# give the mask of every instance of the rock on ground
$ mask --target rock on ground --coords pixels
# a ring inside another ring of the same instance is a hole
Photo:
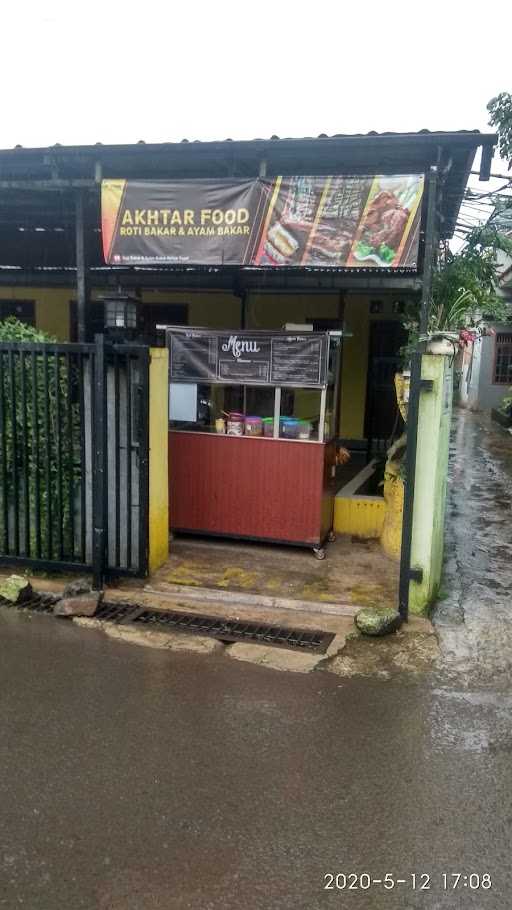
[[[11,575],[0,584],[0,601],[6,601],[12,604],[22,603],[32,596],[32,587],[28,579],[17,575]]]
[[[93,617],[102,598],[101,592],[92,592],[76,596],[64,597],[57,602],[53,611],[55,616],[66,617],[80,616]]]
[[[401,618],[396,610],[389,608],[380,609],[370,607],[365,608],[358,612],[355,618],[355,623],[359,631],[365,635],[380,636],[394,632],[401,626]]]
[[[92,589],[91,584],[84,578],[79,578],[68,583],[64,588],[62,594],[63,599],[66,599],[76,597],[90,593]]]

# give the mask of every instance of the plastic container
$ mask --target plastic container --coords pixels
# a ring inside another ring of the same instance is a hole
[[[263,423],[262,418],[256,416],[247,416],[245,419],[245,435],[250,436],[263,436]]]
[[[238,412],[229,412],[227,420],[227,435],[242,436],[244,435],[244,422],[245,420],[244,415]]]
[[[280,436],[284,438],[292,439],[296,439],[298,435],[299,421],[297,418],[285,417],[280,419]]]
[[[298,427],[297,438],[301,440],[309,440],[311,436],[312,425],[310,421],[303,420],[299,420]]]
[[[263,435],[268,438],[273,437],[274,431],[274,421],[272,417],[263,418]]]
[[[217,418],[215,422],[215,425],[216,433],[220,434],[224,434],[226,432],[226,428],[225,421],[223,418]]]

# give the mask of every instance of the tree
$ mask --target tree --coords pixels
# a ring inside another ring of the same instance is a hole
[[[499,152],[502,158],[508,162],[509,169],[512,167],[512,95],[507,92],[503,92],[490,100],[487,106],[490,116],[490,125],[497,128],[499,140]]]
[[[464,248],[455,254],[448,251],[444,266],[434,275],[430,327],[430,331],[455,331],[480,322],[486,317],[501,319],[507,315],[507,305],[503,297],[497,295],[496,290],[499,280],[499,252],[512,256],[512,240],[488,224],[474,229],[468,234]]]

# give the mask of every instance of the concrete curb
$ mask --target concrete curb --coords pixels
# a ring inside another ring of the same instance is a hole
[[[325,601],[313,601],[276,597],[245,592],[183,585],[168,583],[162,583],[156,586],[148,585],[144,586],[143,591],[148,594],[153,594],[162,597],[168,596],[173,599],[223,603],[244,605],[263,608],[316,613],[321,614],[354,617],[363,606],[350,604]]]

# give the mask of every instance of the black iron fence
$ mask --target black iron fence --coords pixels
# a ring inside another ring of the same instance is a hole
[[[148,434],[148,349],[142,346],[106,345],[99,338],[95,344],[48,344],[0,343],[0,562],[26,565],[41,569],[92,570],[99,584],[105,571],[145,574],[147,570]]]

